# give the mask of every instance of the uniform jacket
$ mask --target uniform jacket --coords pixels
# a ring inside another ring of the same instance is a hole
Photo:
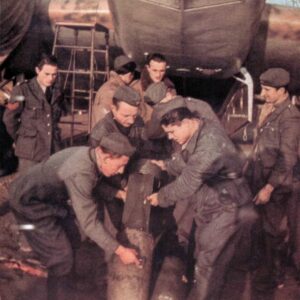
[[[239,206],[243,205],[249,202],[251,198],[248,186],[241,175],[241,167],[242,165],[234,146],[227,136],[224,130],[209,120],[203,121],[203,127],[196,131],[186,146],[184,150],[174,155],[170,160],[166,161],[167,173],[177,176],[175,180],[161,189],[158,193],[159,206],[170,206],[178,201],[190,198],[197,209],[198,217],[206,211],[206,214],[215,213],[217,209],[222,209],[222,204],[227,203]],[[210,191],[214,191],[218,196],[211,200],[209,195]],[[204,198],[209,200],[204,203]]]
[[[126,128],[114,121],[113,116],[110,111],[105,117],[96,124],[93,128],[90,135],[90,143],[92,146],[96,146],[98,142],[102,137],[114,132],[118,132],[126,136],[132,145],[139,149],[143,146],[144,142],[144,123],[141,117],[138,115],[134,123],[130,128]],[[110,201],[113,199],[119,188],[121,188],[120,184],[121,178],[117,175],[112,178],[104,179],[101,183],[101,193],[106,201]]]
[[[141,117],[137,116],[133,125],[128,128],[126,128],[116,122],[113,118],[113,115],[110,111],[106,116],[95,125],[91,132],[90,137],[91,142],[93,146],[96,146],[97,141],[101,140],[102,137],[110,133],[114,132],[118,132],[126,136],[129,140],[132,145],[139,148],[141,143],[144,138],[145,140],[145,134],[144,123]]]
[[[110,113],[112,102],[113,96],[117,88],[121,86],[125,85],[118,74],[114,71],[111,71],[109,80],[103,84],[97,92],[94,102],[92,112],[92,129],[96,124],[96,123],[102,119],[109,111]]]
[[[252,176],[252,181],[257,190],[261,189],[265,184],[269,183],[274,187],[278,189],[283,189],[288,192],[291,188],[294,175],[293,170],[299,162],[298,152],[300,143],[300,114],[297,108],[291,104],[290,100],[288,99],[278,105],[272,113],[268,115],[262,123],[257,129],[257,136],[254,145],[253,161],[251,166]]]
[[[58,127],[58,123],[63,110],[63,96],[57,83],[53,86],[51,104],[49,104],[43,91],[35,77],[28,82],[25,82],[15,87],[12,93],[12,98],[17,95],[22,95],[25,97],[25,101],[21,103],[18,109],[10,111],[11,110],[6,110],[4,116],[4,122],[8,132],[15,142],[15,153],[17,157],[38,162],[48,158],[52,153],[60,149],[60,131]]]
[[[24,175],[17,178],[10,186],[10,204],[12,208],[28,220],[34,221],[49,217],[65,217],[70,205],[71,205],[82,229],[88,237],[94,241],[109,254],[112,254],[119,245],[112,236],[108,233],[99,220],[97,214],[97,206],[92,194],[97,181],[103,176],[99,172],[96,163],[95,155],[94,151],[87,147],[81,147],[73,147],[60,151],[52,156],[46,161],[34,166]]]
[[[135,158],[156,158],[156,154],[158,156],[165,152],[165,147],[163,144],[150,141],[146,139],[144,123],[141,117],[138,115],[134,123],[130,128],[126,128],[114,121],[111,111],[106,116],[95,125],[91,132],[90,137],[90,142],[92,146],[96,146],[98,141],[104,136],[110,133],[114,132],[118,132],[126,136],[131,144],[137,149]],[[118,183],[116,186],[113,182],[116,176],[112,178],[104,179],[101,183],[101,191],[105,199],[109,201],[113,199],[117,191],[120,187]],[[124,178],[124,174],[122,177]]]

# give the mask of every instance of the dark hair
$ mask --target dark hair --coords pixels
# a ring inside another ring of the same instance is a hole
[[[114,97],[112,99],[112,104],[116,106],[118,108],[119,107],[119,103],[122,101]]]
[[[116,73],[120,75],[124,75],[128,73],[133,73],[135,71],[136,67],[136,63],[134,62],[130,62],[126,64],[120,68],[121,69],[116,70]]]
[[[284,86],[274,88],[277,90],[281,89],[279,88],[284,88],[286,93],[287,91],[288,93],[288,85],[284,85]]]
[[[41,70],[43,66],[47,64],[48,65],[57,66],[58,64],[57,59],[54,55],[50,55],[43,53],[41,56],[41,58],[38,64],[37,63],[37,67]]]
[[[177,124],[182,123],[180,122],[184,119],[188,119],[199,118],[199,117],[196,112],[192,112],[186,107],[179,107],[181,108],[177,108],[170,111],[163,116],[160,122],[160,124],[165,126]]]
[[[146,64],[149,65],[151,60],[153,60],[157,62],[166,62],[166,60],[165,56],[159,53],[150,53],[152,54],[148,54],[146,58]]]

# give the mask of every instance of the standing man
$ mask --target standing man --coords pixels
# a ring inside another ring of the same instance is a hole
[[[114,71],[110,72],[109,80],[102,85],[101,86],[96,95],[92,111],[93,111],[92,116],[92,129],[96,123],[102,119],[110,111],[112,103],[113,96],[117,88],[124,85],[129,85],[132,81],[134,77],[134,73],[136,68],[136,64],[131,59],[124,55],[121,55],[116,58],[114,62]]]
[[[268,277],[272,286],[275,287],[282,284],[284,279],[284,273],[281,254],[284,244],[285,234],[282,232],[281,225],[283,219],[287,214],[288,220],[290,244],[295,266],[300,267],[300,261],[299,246],[295,246],[300,232],[295,228],[299,227],[296,212],[299,205],[299,200],[291,198],[294,192],[293,186],[299,184],[299,174],[298,179],[295,173],[297,161],[299,162],[298,151],[300,143],[300,114],[297,108],[291,104],[290,98],[287,89],[290,80],[290,76],[288,72],[281,68],[272,68],[261,74],[260,78],[261,88],[261,94],[265,101],[260,114],[257,127],[257,135],[254,144],[252,161],[248,169],[252,188],[255,195],[254,202],[258,207],[261,217],[263,233],[265,238],[267,261],[269,272]]]
[[[162,54],[158,53],[153,53],[148,55],[146,59],[146,63],[141,73],[140,79],[133,82],[131,86],[137,91],[138,91],[141,97],[140,111],[139,112],[145,123],[151,118],[152,109],[144,100],[144,93],[149,86],[149,85],[153,83],[157,83],[163,81],[168,87],[171,90],[172,94],[176,94],[175,86],[174,85],[169,78],[166,77],[167,63],[166,58]]]
[[[19,171],[22,172],[28,168],[46,159],[53,153],[57,151],[61,148],[61,142],[60,131],[58,123],[63,111],[63,95],[57,80],[58,70],[57,61],[54,56],[43,55],[35,70],[37,75],[34,78],[15,87],[12,92],[11,98],[24,97],[24,101],[20,103],[17,109],[11,110],[6,110],[4,114],[4,122],[9,135],[13,138],[15,145],[15,154],[19,159]]]
[[[17,219],[20,224],[32,224],[34,230],[24,232],[30,245],[41,261],[48,268],[48,300],[59,300],[68,283],[72,279],[73,253],[71,236],[74,236],[75,222],[76,218],[84,233],[100,247],[104,249],[107,255],[117,254],[124,264],[138,263],[137,254],[135,250],[123,247],[110,235],[99,221],[97,214],[97,206],[93,197],[93,189],[99,179],[123,173],[124,169],[135,149],[130,144],[125,137],[117,133],[113,133],[103,137],[96,147],[92,148],[84,147],[74,147],[63,150],[52,156],[46,161],[34,166],[23,175],[19,176],[10,186],[10,204]]]
[[[199,118],[187,108],[181,97],[167,103],[161,113],[161,126],[170,139],[179,144],[180,150],[171,159],[162,161],[152,161],[159,167],[175,177],[175,180],[147,198],[153,206],[167,207],[189,198],[189,203],[193,208],[190,218],[194,219],[196,226],[195,238],[196,244],[195,256],[196,260],[195,274],[196,284],[193,295],[197,300],[212,299],[220,299],[225,278],[232,259],[237,257],[237,245],[242,248],[239,253],[245,254],[250,250],[248,246],[242,247],[242,241],[248,236],[250,228],[256,217],[251,205],[251,197],[249,188],[241,174],[242,170],[242,165],[235,148],[221,127],[208,120]]]

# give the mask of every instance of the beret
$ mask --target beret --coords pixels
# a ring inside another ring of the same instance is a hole
[[[164,97],[165,99],[168,90],[168,86],[163,82],[162,81],[157,83],[152,83],[146,90],[145,92],[144,99],[146,102],[151,104],[152,103],[156,104],[160,102]]]
[[[264,85],[277,88],[286,86],[289,84],[290,80],[290,74],[285,69],[281,68],[271,68],[269,69],[260,75],[260,82],[263,86]]]
[[[114,133],[110,133],[107,135],[103,136],[99,142],[98,146],[104,147],[106,150],[114,154],[129,156],[133,155],[136,149],[131,145],[129,141],[125,136],[120,133],[116,132],[112,132]]]
[[[121,55],[117,57],[116,57],[114,61],[114,70],[117,71],[121,69],[122,67],[130,63],[134,64],[136,66],[135,62],[131,59],[125,55]]]
[[[178,108],[187,107],[185,100],[182,96],[176,96],[176,97],[171,100],[171,101],[164,103],[159,103],[156,107],[157,116],[160,121],[164,115],[173,110]]]
[[[118,100],[121,101],[125,102],[130,105],[135,106],[139,106],[141,99],[139,93],[137,92],[133,89],[132,88],[125,85],[117,88],[117,89],[115,92],[113,97]]]

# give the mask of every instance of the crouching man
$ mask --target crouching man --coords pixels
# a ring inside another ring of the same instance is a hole
[[[40,163],[18,178],[10,186],[10,204],[19,223],[22,224],[29,223],[34,225],[35,230],[26,231],[26,237],[30,245],[41,261],[48,268],[48,300],[60,299],[60,295],[66,284],[70,280],[73,260],[72,240],[64,223],[73,214],[84,233],[100,247],[104,249],[107,255],[116,254],[124,264],[139,263],[136,251],[122,246],[108,233],[97,217],[97,207],[92,195],[93,190],[99,177],[108,177],[122,173],[131,156],[135,150],[124,136],[118,133],[111,133],[101,139],[95,148],[83,147],[74,147],[63,150],[50,157],[47,161]]]

